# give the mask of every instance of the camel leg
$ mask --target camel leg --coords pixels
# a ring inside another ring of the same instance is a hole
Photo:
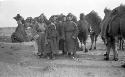
[[[120,43],[119,48],[119,50],[124,50],[123,44],[124,46],[124,40],[122,39],[118,40],[120,41],[119,45]]]
[[[106,51],[108,47],[107,48],[108,44],[108,41],[105,45],[106,47]],[[105,52],[104,56],[107,56],[107,50],[106,53]],[[107,41],[106,39],[105,43]]]
[[[83,49],[83,44],[84,43],[80,42],[81,43],[81,47],[80,47],[82,51]]]
[[[119,42],[119,50],[121,50],[121,40],[120,38],[118,44]]]
[[[122,50],[124,50],[124,40],[122,38]]]
[[[90,35],[91,42],[91,46],[89,50],[92,50],[92,48],[94,41],[94,36],[92,35]]]
[[[88,49],[86,45],[86,41],[84,42],[85,48],[85,52],[88,52]]]
[[[108,45],[105,47],[107,48],[106,55],[105,54],[106,58],[103,59],[105,60],[109,60],[110,52],[111,46],[109,42]]]
[[[104,43],[104,45],[106,45],[105,38],[102,36],[101,35],[102,40]]]
[[[95,42],[95,46],[94,49],[96,49],[96,45],[97,37],[99,36],[95,35],[95,40],[94,38]]]
[[[117,46],[117,42],[113,42],[113,44],[111,46],[113,50],[114,58],[113,60],[117,61],[118,59],[118,55]]]

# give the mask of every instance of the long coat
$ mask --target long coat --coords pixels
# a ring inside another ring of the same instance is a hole
[[[43,55],[45,51],[45,44],[46,40],[45,33],[45,29],[47,25],[44,23],[36,23],[34,27],[34,30],[38,32],[37,33],[39,37],[37,38],[35,38],[35,39],[37,43],[38,48],[38,52],[42,53]]]
[[[48,44],[47,46],[48,48],[48,52],[46,53],[51,53],[56,54],[58,49],[58,41],[57,43],[58,39],[58,33],[56,29],[56,25],[53,23],[52,23],[47,27],[46,32],[46,36]]]
[[[64,28],[65,34],[65,43],[66,51],[71,53],[71,52],[75,53],[76,51],[76,42],[79,30],[78,29],[77,25],[72,21],[67,21],[65,24]]]
[[[59,22],[56,24],[58,35],[59,35],[58,38],[59,36],[58,41],[58,46],[59,50],[65,51],[64,50],[64,37],[65,39],[64,35],[65,37],[64,32],[64,23],[66,22]]]

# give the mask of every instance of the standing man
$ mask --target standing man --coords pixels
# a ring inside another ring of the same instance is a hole
[[[65,27],[64,25],[65,37],[65,43],[66,51],[67,51],[69,56],[73,58],[76,53],[76,42],[79,30],[78,32],[78,28],[75,22],[72,21],[72,16],[68,15],[67,14],[67,19]]]
[[[38,18],[37,16],[36,23],[34,25],[34,29],[38,32],[36,33],[40,36],[36,39],[36,43],[35,44],[37,45],[35,45],[38,51],[37,55],[40,57],[45,57],[45,41],[46,43],[45,31],[47,26],[45,21],[45,17],[44,14],[41,14]]]
[[[59,35],[58,43],[59,47],[58,45],[59,49],[60,50],[61,50],[63,55],[67,54],[66,53],[64,50],[64,45],[65,39],[64,26],[65,25],[67,24],[65,24],[66,20],[66,16],[62,14],[58,17],[58,24],[55,26],[57,26],[57,30]]]
[[[71,21],[73,21],[75,23],[79,23],[77,21],[77,17],[71,13],[67,13],[69,14],[67,15],[71,17]],[[75,39],[76,47],[77,45],[76,50],[77,50],[81,49],[79,48],[79,44],[78,39],[76,41]]]
[[[67,52],[65,48],[65,33],[64,28],[66,25],[66,16],[64,16],[61,23],[60,28],[60,36],[59,47],[62,51],[62,54],[65,55],[67,54]]]
[[[46,30],[46,38],[47,38],[49,53],[48,51],[49,55],[50,60],[51,59],[55,59],[55,55],[57,54],[58,48],[58,43],[57,45],[58,37],[58,33],[56,29],[56,26],[54,22],[56,19],[55,17],[53,22],[52,20],[49,26],[48,24],[48,26]]]

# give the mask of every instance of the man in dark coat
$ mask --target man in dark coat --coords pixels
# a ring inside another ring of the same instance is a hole
[[[67,21],[65,27],[64,25],[65,37],[65,46],[67,53],[68,51],[68,55],[70,55],[71,57],[75,57],[74,56],[76,52],[76,42],[79,30],[78,32],[78,28],[75,22],[71,21],[72,19],[72,17],[68,15],[67,17]]]
[[[66,21],[66,16],[62,14],[60,14],[57,19],[56,23],[55,24],[57,28],[57,31],[59,35],[58,42],[58,47],[60,51],[61,49],[62,53],[62,54],[66,54],[64,51],[64,37],[65,39],[64,30],[64,25],[66,24],[64,24]]]
[[[62,54],[65,55],[66,54],[65,47],[65,37],[64,26],[66,26],[66,17],[65,15],[60,23],[60,27],[59,25],[60,29],[59,27],[60,31],[60,34],[59,32],[60,37],[59,44],[59,49],[62,50]]]

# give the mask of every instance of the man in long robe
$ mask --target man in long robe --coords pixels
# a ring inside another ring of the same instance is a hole
[[[74,56],[76,52],[76,42],[79,30],[78,32],[78,28],[75,22],[71,21],[72,19],[72,17],[71,16],[67,16],[67,21],[65,27],[64,25],[65,37],[65,46],[67,53],[68,51],[68,55],[72,56],[70,57],[74,57]]]
[[[50,60],[51,59],[55,59],[55,55],[57,54],[58,48],[58,34],[56,28],[56,26],[52,21],[51,24],[47,26],[46,32],[46,36],[48,44],[47,46],[49,50],[48,51]]]

